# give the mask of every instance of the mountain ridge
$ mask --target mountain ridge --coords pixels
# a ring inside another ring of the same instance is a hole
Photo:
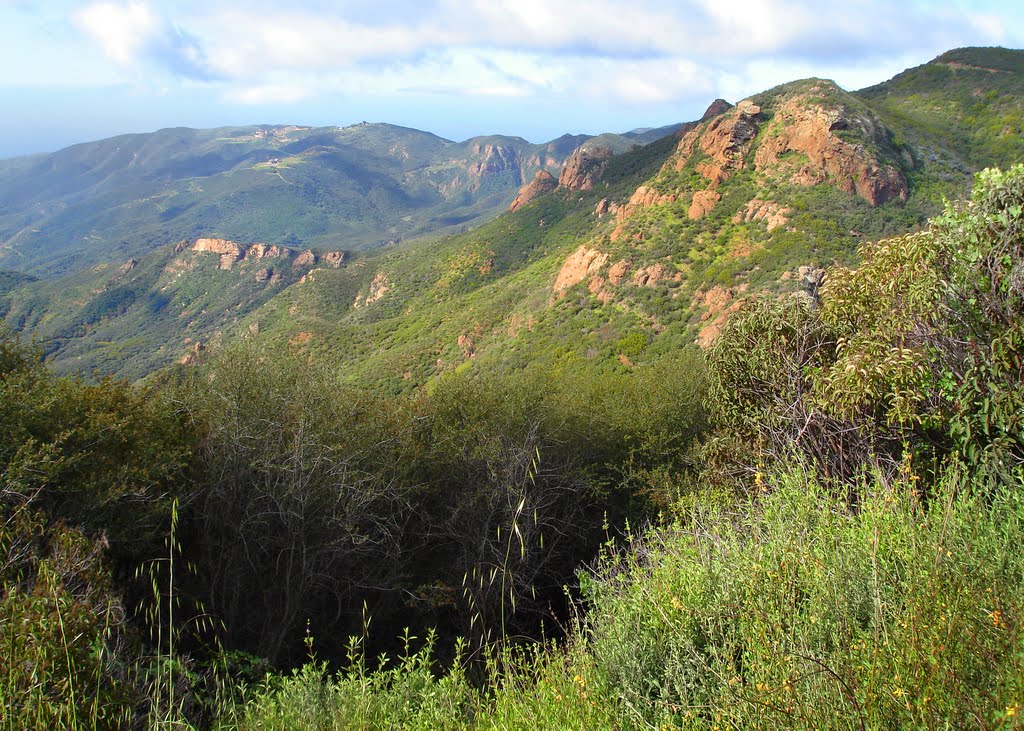
[[[454,236],[405,241],[374,252],[349,250],[343,267],[296,276],[270,295],[232,301],[232,316],[184,344],[180,328],[169,328],[161,357],[134,363],[103,357],[114,373],[138,379],[181,357],[193,341],[252,336],[333,359],[349,381],[398,393],[453,372],[531,368],[615,369],[641,367],[696,343],[707,346],[730,313],[753,295],[813,297],[823,268],[835,262],[850,264],[859,243],[915,230],[940,208],[942,199],[962,196],[974,170],[1000,160],[1006,149],[1003,123],[1020,124],[1023,73],[998,73],[942,66],[936,71],[927,64],[865,91],[847,92],[825,79],[807,79],[784,84],[732,105],[717,100],[704,117],[650,143],[613,154],[589,140],[567,156],[561,169],[510,212]],[[90,331],[85,340],[51,341],[48,351],[58,369],[89,369],[89,347],[113,351],[120,333],[137,338],[116,315]],[[26,294],[46,287],[32,282],[22,288],[24,302],[6,304],[8,323],[35,333],[48,332],[37,324],[90,305],[86,301],[59,306],[58,283],[34,301]],[[531,183],[500,137],[477,138],[478,171],[512,180],[520,169],[521,197]],[[943,127],[935,126],[927,109],[939,103],[967,111]],[[108,266],[91,287],[103,292],[113,267]],[[1018,51],[997,53],[1005,66],[1024,58]],[[984,62],[984,49],[960,49],[959,53]],[[971,136],[970,145],[949,137],[961,127]]]

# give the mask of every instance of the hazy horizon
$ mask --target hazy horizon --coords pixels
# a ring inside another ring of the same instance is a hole
[[[306,0],[285,11],[268,0],[187,0],[173,3],[155,0],[56,0],[43,6],[23,0],[0,0],[0,95],[7,113],[0,121],[0,157],[49,152],[77,143],[171,127],[204,128],[258,124],[344,127],[364,120],[417,128],[455,141],[501,133],[540,143],[566,134],[595,134],[695,120],[715,97],[735,101],[785,82],[810,76],[831,78],[848,91],[878,83],[953,48],[972,45],[1024,46],[1024,21],[1006,4],[993,1],[893,4],[881,0],[824,5],[806,0],[769,0],[721,5],[710,0],[637,0],[626,9],[608,0],[551,3],[502,0],[383,0],[374,4]]]

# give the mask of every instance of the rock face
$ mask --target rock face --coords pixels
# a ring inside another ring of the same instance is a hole
[[[568,159],[560,174],[558,181],[559,185],[568,189],[582,191],[591,190],[604,174],[608,159],[612,156],[612,150],[605,148],[595,148],[591,149],[579,148]]]
[[[314,266],[318,262],[318,258],[316,254],[310,250],[302,251],[295,260],[295,265],[300,266]]]
[[[323,263],[330,268],[339,268],[344,263],[345,257],[345,253],[342,251],[332,251],[324,254],[323,257]],[[303,252],[306,253],[313,253],[311,252]]]
[[[633,276],[632,281],[636,286],[654,287],[661,281],[668,278],[668,270],[660,263],[654,263],[654,264],[638,269]]]
[[[191,250],[198,252],[207,252],[222,255],[230,255],[241,258],[244,247],[236,242],[223,239],[211,238],[197,238]]]
[[[744,209],[739,210],[731,221],[735,223],[758,221],[764,221],[769,232],[784,225],[788,222],[788,217],[792,212],[791,208],[781,206],[777,203],[770,201],[764,201],[758,198],[754,198],[749,201]]]
[[[800,153],[807,158],[789,177],[790,182],[807,187],[827,182],[851,194],[856,194],[874,206],[893,199],[906,200],[908,195],[907,182],[901,170],[894,166],[882,163],[862,145],[842,139],[836,132],[844,130],[856,130],[869,140],[881,137],[880,125],[868,116],[852,114],[842,107],[826,108],[796,97],[781,106],[767,129],[768,133],[754,156],[755,170],[764,171],[786,164],[782,156],[790,152]]]
[[[199,253],[212,253],[220,256],[219,268],[227,270],[232,268],[235,263],[241,260],[256,260],[269,258],[290,259],[295,267],[313,267],[320,259],[312,250],[306,250],[296,255],[295,251],[282,246],[261,243],[243,244],[225,239],[209,238],[198,238],[191,247],[191,251]],[[344,252],[336,251],[324,254],[324,263],[333,268],[340,267],[345,257]],[[280,280],[281,276],[268,268],[269,273],[265,279],[260,279],[257,274],[257,281]],[[176,254],[184,250],[186,242],[180,242],[174,249]]]
[[[676,164],[677,170],[681,170],[693,153],[698,149],[709,158],[697,164],[697,170],[710,181],[711,187],[716,187],[730,177],[734,171],[745,168],[745,156],[759,130],[758,116],[761,111],[760,107],[746,99],[727,112],[716,117],[704,128],[695,129],[683,137],[677,149],[680,155]]]
[[[356,309],[361,307],[370,305],[380,300],[390,289],[389,280],[384,272],[378,272],[371,282],[368,295],[364,297],[357,296],[353,304]]]
[[[621,260],[609,266],[608,275],[608,280],[612,285],[616,286],[620,285],[625,278],[631,268],[631,264],[625,260]]]
[[[193,252],[205,252],[220,255],[219,268],[224,270],[231,269],[234,263],[243,257],[244,249],[239,243],[223,239],[207,238],[198,238],[192,248]]]
[[[691,204],[688,210],[688,217],[692,220],[698,219],[703,217],[710,212],[721,198],[721,195],[715,191],[710,189],[698,191],[693,194]]]
[[[291,250],[275,245],[270,245],[259,243],[253,243],[244,252],[244,257],[258,259],[272,257],[272,258],[291,257],[293,252]]]
[[[709,120],[726,112],[733,108],[733,105],[723,99],[719,98],[711,103],[701,118],[701,122]]]
[[[608,254],[581,245],[565,261],[556,278],[553,288],[556,294],[561,294],[567,289],[577,284],[592,275],[596,274],[608,259]]]
[[[709,290],[696,294],[690,307],[704,307],[705,311],[701,318],[702,325],[695,342],[703,349],[710,347],[718,336],[729,316],[738,310],[742,303],[741,297],[747,290],[749,286],[745,283],[737,287],[714,286]]]
[[[556,180],[548,171],[541,169],[536,174],[532,181],[521,188],[518,194],[509,207],[509,212],[515,211],[530,203],[539,196],[556,188],[558,184]]]
[[[469,185],[471,191],[480,188],[482,178],[508,172],[513,172],[516,178],[521,179],[521,162],[517,151],[513,148],[502,145],[488,144],[476,144],[470,151],[481,159],[470,165],[467,173],[474,182]]]

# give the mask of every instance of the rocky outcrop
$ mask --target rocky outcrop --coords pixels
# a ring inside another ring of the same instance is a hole
[[[609,200],[608,198],[602,198],[595,206],[594,211],[594,215],[601,219],[606,214],[616,214],[620,208],[618,204]]]
[[[691,303],[692,308],[704,308],[704,312],[701,317],[702,326],[695,341],[700,347],[706,349],[717,339],[728,317],[739,309],[742,303],[740,296],[746,292],[749,286],[745,283],[737,287],[730,287],[716,286],[706,291],[697,293]]]
[[[178,362],[180,365],[189,366],[197,365],[201,362],[205,349],[205,345],[201,342],[196,342],[190,352],[179,358]]]
[[[258,243],[254,243],[244,250],[244,258],[251,258],[255,259],[291,257],[294,252],[281,246]]]
[[[138,262],[135,258],[129,260],[119,268],[119,273],[123,275],[128,273],[134,269],[137,266]]]
[[[296,266],[309,266],[311,267],[316,265],[318,261],[317,255],[312,250],[305,250],[298,255],[294,262]]]
[[[718,98],[711,103],[702,116],[700,120],[702,122],[707,121],[728,111],[734,106],[722,98]]]
[[[613,242],[618,240],[624,231],[624,223],[640,209],[674,202],[678,198],[672,193],[661,193],[656,190],[642,184],[634,192],[627,203],[617,209],[616,213],[617,219],[617,225],[610,235]]]
[[[807,158],[789,176],[790,182],[804,186],[812,186],[827,182],[851,194],[856,194],[874,206],[893,199],[906,200],[908,195],[907,181],[899,168],[881,162],[861,144],[842,139],[837,133],[842,130],[855,130],[867,140],[879,139],[883,134],[878,122],[864,115],[853,114],[843,107],[824,107],[818,104],[808,104],[805,97],[796,97],[783,104],[778,110],[754,158],[755,170],[768,171],[781,167],[788,172],[783,155],[791,152],[800,153]]]
[[[764,221],[769,232],[784,225],[788,222],[788,216],[792,213],[792,209],[771,201],[764,201],[758,198],[754,198],[749,201],[744,209],[739,210],[732,219],[733,223],[739,223],[757,221]]]
[[[625,260],[621,260],[609,266],[608,275],[608,280],[612,285],[617,286],[623,282],[631,267],[631,264]]]
[[[721,198],[721,195],[715,191],[710,189],[695,192],[692,197],[691,204],[688,210],[688,216],[692,221],[703,217],[710,212]]]
[[[675,169],[681,170],[695,151],[700,150],[708,157],[697,164],[697,169],[709,182],[713,189],[729,178],[733,172],[745,167],[745,156],[759,130],[760,107],[749,100],[744,100],[728,111],[714,118],[704,127],[696,128],[684,136],[677,147],[679,155]]]
[[[191,247],[191,251],[199,253],[212,253],[220,256],[219,269],[231,269],[235,263],[241,260],[257,260],[270,258],[291,259],[294,267],[313,267],[321,260],[312,250],[306,250],[296,255],[295,251],[283,246],[260,243],[244,244],[224,239],[212,238],[198,238]],[[334,268],[340,267],[345,257],[344,252],[334,251],[323,254],[323,263],[327,266]],[[268,274],[266,279],[257,279],[257,281],[265,281],[269,280],[280,281],[282,276],[267,267]],[[188,242],[180,242],[174,247],[175,254],[183,251]]]
[[[378,272],[370,284],[369,293],[364,297],[357,295],[353,305],[357,309],[361,307],[370,305],[380,300],[390,289],[390,284],[386,275],[384,272]]]
[[[212,238],[197,238],[191,250],[197,252],[206,252],[221,255],[229,255],[240,259],[244,251],[244,246],[236,242],[224,239]]]
[[[553,288],[555,293],[560,294],[569,288],[596,274],[608,259],[608,254],[581,245],[566,259],[557,276]]]
[[[331,251],[325,253],[323,256],[323,264],[328,267],[333,268],[339,268],[344,263],[346,256],[344,251]],[[313,253],[308,251],[304,253]]]
[[[518,153],[515,148],[503,145],[483,143],[476,143],[471,149],[471,154],[478,156],[478,161],[470,165],[468,171],[469,177],[476,180],[469,186],[472,191],[478,189],[483,178],[493,175],[513,171],[518,179],[521,175],[521,163]]]
[[[521,188],[517,196],[508,208],[509,213],[515,211],[530,203],[539,196],[556,188],[558,184],[556,180],[548,171],[541,169],[536,174],[532,181]]]
[[[639,268],[634,274],[632,279],[632,283],[638,286],[653,287],[662,281],[670,278],[668,269],[662,263],[655,263],[648,266]]]
[[[560,174],[558,184],[570,190],[584,191],[593,189],[604,173],[608,160],[612,155],[612,150],[605,148],[597,148],[589,149],[581,147],[574,152],[567,161]]]
[[[191,250],[195,252],[216,254],[220,256],[218,267],[223,270],[231,269],[235,262],[241,259],[244,253],[244,247],[238,243],[224,239],[206,238],[198,238]]]

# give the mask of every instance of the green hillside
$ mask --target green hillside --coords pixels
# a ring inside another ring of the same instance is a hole
[[[482,137],[456,143],[414,129],[366,123],[344,128],[272,126],[196,130],[180,128],[124,136],[78,145],[50,154],[0,161],[0,266],[51,277],[105,262],[137,257],[169,241],[205,236],[301,246],[359,249],[427,232],[458,229],[503,211],[522,184],[542,168],[556,171],[587,137],[567,135],[543,144],[531,144],[520,138],[500,136]],[[610,134],[608,144],[623,149],[635,143],[628,138]]]
[[[301,342],[301,348],[340,361],[348,380],[403,391],[451,371],[512,370],[535,367],[579,371],[619,371],[657,361],[696,341],[707,344],[742,300],[760,291],[813,297],[823,266],[853,262],[859,243],[918,229],[949,198],[961,197],[973,171],[997,158],[969,157],[924,125],[918,127],[893,112],[899,99],[913,97],[913,83],[903,81],[883,105],[868,93],[849,94],[823,79],[789,83],[754,97],[746,112],[736,107],[679,135],[612,158],[600,183],[591,190],[554,189],[530,205],[471,232],[428,246],[398,248],[290,288],[247,318],[268,338]],[[979,77],[955,75],[933,92],[953,100],[976,93],[981,82],[1003,88],[1008,80],[988,72]],[[980,130],[974,139],[998,144],[1001,130]],[[1000,51],[997,56],[1020,60],[1024,53]],[[586,270],[564,279],[574,264]],[[1017,96],[1016,120],[1024,116]]]
[[[814,298],[824,266],[853,262],[859,243],[916,230],[948,199],[963,195],[974,171],[1012,156],[1021,135],[1005,133],[1022,119],[1020,51],[962,48],[873,88],[852,94],[821,78],[797,81],[763,92],[733,107],[716,101],[706,118],[639,148],[596,138],[586,145],[619,150],[610,158],[582,155],[566,161],[562,183],[521,208],[463,234],[414,240],[349,257],[344,266],[283,280],[255,296],[241,295],[256,284],[237,285],[234,273],[192,283],[202,272],[185,272],[171,286],[155,276],[149,298],[166,291],[203,292],[193,306],[208,313],[198,320],[148,315],[143,298],[83,329],[73,321],[79,310],[98,307],[89,298],[107,296],[116,266],[110,263],[52,285],[32,284],[7,297],[8,324],[39,339],[57,370],[112,373],[138,379],[185,356],[195,345],[252,336],[336,361],[349,382],[405,392],[453,371],[512,371],[528,368],[615,372],[656,362],[695,342],[707,346],[741,302],[760,291]],[[462,162],[428,163],[447,142],[421,133],[408,145],[409,131],[379,124],[320,134],[367,153],[407,146],[400,157],[411,181],[437,192],[464,168]],[[508,157],[516,147],[506,138],[482,138],[465,144],[491,161],[481,167],[480,192],[490,180],[499,188],[527,179]],[[281,158],[248,171],[278,179],[318,163]],[[549,144],[547,155],[528,159],[538,169],[568,156],[580,140],[566,137]],[[165,248],[140,260],[140,271],[164,268]],[[314,146],[313,131],[280,133]],[[277,218],[281,209],[271,206],[246,216]],[[370,216],[377,208],[372,193],[362,209]],[[967,99],[974,100],[968,114],[942,112],[963,108]],[[397,164],[393,155],[379,165]]]

